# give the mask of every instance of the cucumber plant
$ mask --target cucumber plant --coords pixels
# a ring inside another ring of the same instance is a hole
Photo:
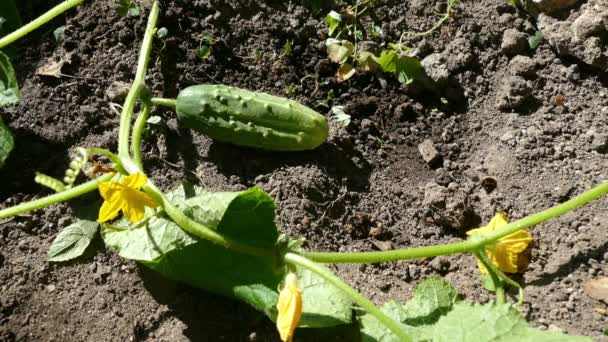
[[[43,185],[51,185],[57,193],[0,210],[0,220],[67,201],[97,190],[104,200],[96,221],[85,217],[67,227],[54,240],[49,251],[49,260],[55,262],[70,260],[82,254],[99,230],[106,246],[120,256],[140,263],[168,277],[200,288],[247,302],[276,321],[282,340],[292,341],[296,327],[321,328],[344,325],[356,328],[366,341],[416,341],[439,340],[464,341],[517,341],[521,340],[588,341],[585,337],[574,337],[530,327],[514,305],[507,302],[504,288],[511,286],[519,289],[519,304],[523,299],[523,289],[504,272],[520,272],[518,257],[533,238],[525,229],[571,211],[608,193],[608,182],[604,182],[564,203],[509,223],[504,214],[497,214],[486,227],[472,230],[466,240],[444,244],[376,252],[317,252],[303,249],[301,239],[279,234],[275,219],[276,205],[270,196],[257,187],[237,192],[209,192],[190,184],[184,184],[173,191],[163,192],[146,176],[141,153],[142,136],[153,106],[175,107],[181,123],[236,144],[276,149],[313,148],[325,139],[327,125],[321,115],[293,101],[222,85],[200,85],[184,89],[176,100],[153,97],[145,82],[160,9],[158,2],[153,1],[139,56],[136,74],[121,112],[117,152],[96,148],[80,148],[62,182],[45,177],[39,179]],[[485,304],[473,304],[461,300],[456,290],[442,278],[431,278],[419,283],[408,303],[388,302],[379,308],[321,264],[328,263],[378,263],[446,255],[469,252],[477,259],[487,285],[496,295],[496,300]],[[94,166],[94,172],[88,172],[92,179],[81,184],[75,185],[76,174],[84,167],[89,155],[109,158],[111,166]],[[135,107],[139,102],[141,110],[134,122]],[[115,219],[122,210],[124,218]]]

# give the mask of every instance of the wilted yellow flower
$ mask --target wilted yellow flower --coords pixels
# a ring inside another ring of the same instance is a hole
[[[533,240],[531,234],[522,230],[504,237],[493,244],[486,246],[485,250],[487,255],[491,262],[503,272],[508,273],[515,273],[522,272],[528,264],[528,258],[523,253]],[[492,219],[487,226],[480,228],[471,230],[466,233],[470,236],[478,234],[483,235],[498,229],[509,223],[507,216],[502,212],[498,212]],[[478,267],[482,273],[487,274],[488,272],[482,262],[478,260]]]
[[[145,207],[157,207],[158,205],[149,194],[139,191],[147,183],[147,177],[141,173],[137,173],[123,178],[121,183],[109,182],[99,182],[99,191],[104,201],[103,205],[100,209],[98,217],[98,222],[103,223],[116,217],[121,210],[127,219],[131,222],[138,222],[143,218],[145,211]]]
[[[300,319],[302,310],[302,291],[297,288],[297,279],[296,275],[292,273],[288,273],[285,279],[283,288],[280,292],[277,305],[278,313],[276,324],[282,341],[291,342],[296,328]]]

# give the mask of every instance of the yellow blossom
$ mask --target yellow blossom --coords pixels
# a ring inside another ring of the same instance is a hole
[[[524,252],[532,241],[532,235],[526,231],[521,230],[502,238],[494,243],[486,246],[485,250],[487,255],[490,260],[497,268],[506,273],[514,273],[523,272],[527,265],[528,259]],[[468,231],[466,235],[483,235],[499,229],[510,222],[507,217],[503,212],[498,212],[492,219],[487,226],[480,228]],[[482,273],[487,274],[488,272],[482,262],[478,260],[478,267]]]
[[[291,342],[296,328],[300,319],[302,310],[302,291],[297,288],[297,278],[295,274],[289,272],[285,279],[283,288],[280,292],[277,305],[278,313],[276,324],[282,341],[287,342]]]
[[[101,182],[99,185],[99,191],[104,201],[103,205],[100,209],[98,217],[98,222],[102,223],[115,218],[121,210],[127,219],[131,222],[138,222],[143,218],[146,206],[153,208],[159,206],[149,194],[139,191],[147,183],[147,177],[141,173],[137,173],[132,175],[124,177],[120,183],[110,182]]]

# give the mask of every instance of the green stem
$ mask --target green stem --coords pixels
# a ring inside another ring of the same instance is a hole
[[[125,101],[121,115],[120,121],[119,144],[118,151],[120,157],[129,157],[129,143],[131,120],[132,115],[136,102],[139,97],[140,93],[144,87],[144,83],[152,47],[156,24],[158,19],[159,11],[158,1],[154,1],[148,20],[145,33],[140,52],[136,74],[135,78]]]
[[[85,194],[92,191],[96,190],[100,182],[108,181],[116,174],[110,173],[84,183],[68,190],[35,200],[28,202],[22,203],[18,205],[1,210],[0,211],[0,220],[31,211],[39,209],[55,204],[66,201]]]
[[[504,286],[500,278],[497,273],[497,270],[495,266],[489,259],[485,251],[482,249],[475,253],[474,253],[478,259],[482,262],[490,276],[494,285],[496,294],[496,302],[500,304],[505,304],[505,297]]]
[[[157,106],[162,106],[174,109],[176,108],[176,100],[174,99],[160,98],[151,98],[150,102],[154,105]]]
[[[340,253],[336,252],[307,252],[303,255],[317,262],[328,263],[375,263],[410,259],[476,251],[484,246],[492,243],[506,236],[564,214],[590,202],[607,193],[608,193],[608,182],[605,182],[570,200],[559,205],[510,223],[495,231],[481,236],[477,235],[472,239],[466,241],[441,245],[389,251]]]
[[[135,121],[133,133],[131,139],[131,153],[133,154],[133,158],[138,168],[143,170],[143,165],[142,161],[141,150],[142,136],[145,128],[146,122],[149,116],[150,112],[150,104],[143,103],[143,108],[141,112]]]
[[[292,253],[286,253],[284,258],[285,262],[307,269],[315,273],[333,285],[347,294],[356,303],[369,313],[374,316],[391,331],[402,341],[411,341],[410,336],[405,332],[400,324],[385,314],[370,301],[364,297],[342,280],[324,267],[300,255]]]
[[[62,3],[56,6],[45,13],[31,22],[25,25],[13,32],[0,39],[0,48],[3,48],[24,36],[48,22],[57,16],[63,13],[73,7],[78,5],[85,0],[67,0]],[[5,1],[7,0],[0,0]]]

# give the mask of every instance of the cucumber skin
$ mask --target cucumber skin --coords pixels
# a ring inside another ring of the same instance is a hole
[[[292,100],[224,85],[195,85],[184,89],[179,93],[176,102],[176,111],[180,125],[201,132],[216,140],[237,145],[253,147],[269,150],[288,151],[310,150],[316,148],[326,140],[328,133],[328,125],[326,120],[321,114]]]

